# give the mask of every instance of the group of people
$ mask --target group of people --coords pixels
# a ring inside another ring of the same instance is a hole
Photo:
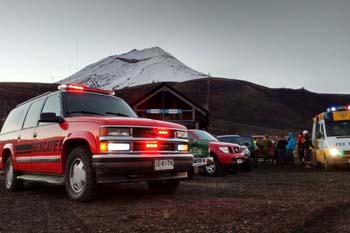
[[[289,132],[288,135],[279,135],[272,141],[267,134],[264,140],[257,144],[258,150],[262,151],[263,156],[265,165],[274,163],[277,166],[282,166],[290,164],[293,165],[294,163],[294,154],[295,148],[298,153],[299,159],[302,166],[309,167],[311,162],[311,144],[312,146],[311,140],[309,134],[307,130],[306,130],[301,133],[299,133],[297,142],[294,138],[292,132]]]

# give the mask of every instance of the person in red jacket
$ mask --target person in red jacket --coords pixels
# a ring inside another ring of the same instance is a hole
[[[304,148],[305,138],[303,134],[304,133],[299,133],[298,138],[297,148],[298,150],[299,159],[302,166],[304,165]]]

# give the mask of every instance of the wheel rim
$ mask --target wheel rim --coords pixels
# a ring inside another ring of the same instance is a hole
[[[78,158],[74,160],[71,166],[70,171],[69,178],[70,176],[70,185],[72,189],[75,193],[79,193],[83,191],[85,189],[86,181],[86,176],[85,167],[83,161],[79,158]]]
[[[11,186],[13,182],[13,167],[11,162],[10,159],[8,163],[6,163],[6,178],[5,183],[6,181],[6,186],[7,188],[11,187]]]
[[[207,165],[206,168],[207,173],[211,174],[215,173],[216,168],[215,165],[216,164],[209,164],[211,165]]]

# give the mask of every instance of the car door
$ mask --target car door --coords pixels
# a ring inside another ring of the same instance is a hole
[[[56,173],[54,174],[62,173],[61,159],[62,145],[63,140],[62,133],[62,124],[55,122],[49,123],[39,122],[34,129],[33,134],[34,138],[33,145],[33,156],[32,161],[33,167],[35,167],[37,171],[48,173]],[[61,104],[61,99],[59,93],[55,93],[48,96],[46,100],[42,109],[41,113],[54,113],[58,116],[62,117]]]
[[[17,141],[15,148],[15,153],[16,169],[24,171],[37,171],[37,169],[32,162],[32,158],[34,154],[33,150],[34,134],[34,129],[38,123],[39,115],[42,109],[45,98],[39,98],[31,103],[28,110],[21,130],[18,132]]]

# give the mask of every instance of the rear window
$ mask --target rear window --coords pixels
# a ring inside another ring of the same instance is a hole
[[[28,104],[26,104],[21,106],[20,106],[12,110],[8,116],[1,130],[1,134],[2,134],[18,130],[21,128],[23,121],[24,116],[28,108]]]

